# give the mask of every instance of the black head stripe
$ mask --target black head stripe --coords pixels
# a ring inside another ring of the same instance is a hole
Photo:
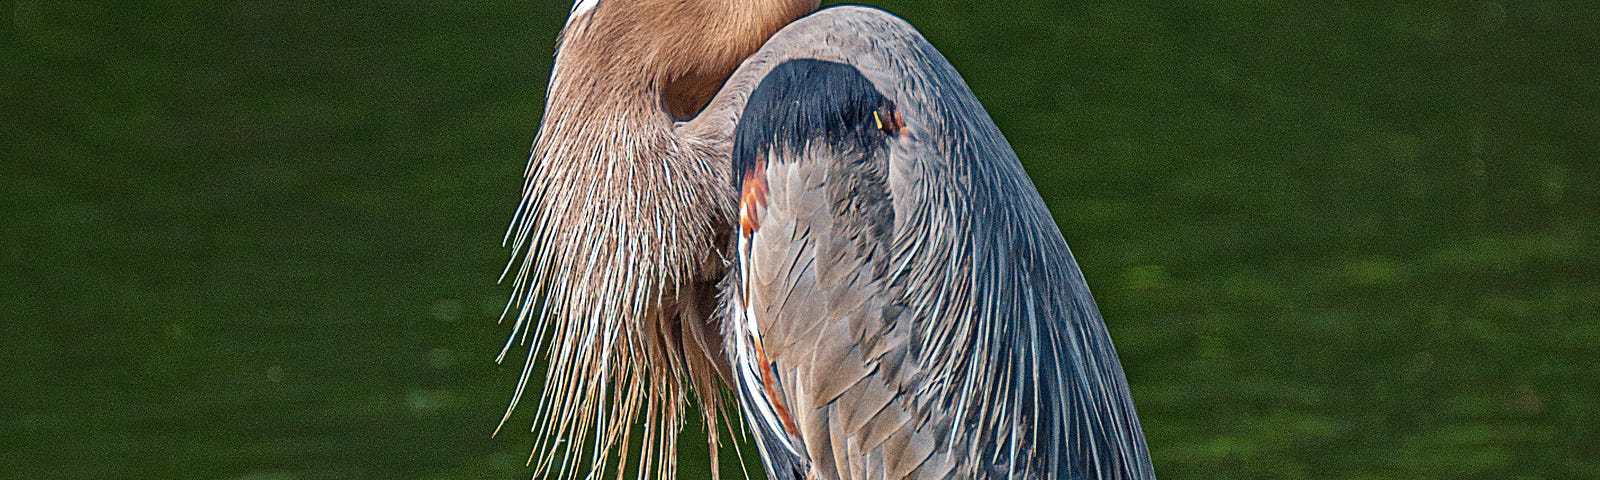
[[[819,162],[799,167],[825,169],[829,177],[824,187],[830,204],[835,233],[853,240],[872,261],[869,268],[883,269],[886,256],[870,254],[889,245],[894,213],[888,182],[889,139],[900,135],[904,120],[891,102],[853,65],[815,60],[792,60],[776,66],[753,91],[736,130],[733,157],[734,185],[742,192],[745,175],[762,162]]]
[[[884,144],[885,137],[899,130],[883,126],[885,112],[893,112],[893,106],[856,67],[841,63],[809,59],[788,60],[775,67],[752,92],[735,132],[735,145],[733,155],[733,182],[738,187],[745,173],[758,162],[764,162],[770,152],[782,152],[798,159],[798,152],[815,142],[824,142],[836,152],[847,152],[870,157]]]

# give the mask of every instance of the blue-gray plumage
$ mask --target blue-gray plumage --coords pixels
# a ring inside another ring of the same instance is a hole
[[[759,79],[737,123],[732,160],[743,190],[767,188],[764,200],[744,195],[753,228],[741,236],[727,314],[732,336],[746,335],[759,344],[777,385],[771,399],[789,413],[794,432],[746,413],[764,438],[779,437],[793,448],[764,448],[773,457],[789,451],[827,478],[967,478],[978,477],[1081,478],[1148,478],[1153,476],[1120,366],[1086,285],[1066,245],[1012,150],[951,66],[905,22],[881,12],[862,8],[827,9],[781,30],[732,80]]]
[[[702,110],[662,132],[663,148],[614,153],[625,145],[605,144],[571,158],[543,158],[553,170],[585,165],[584,156],[636,162],[657,158],[667,171],[686,164],[722,176],[722,186],[676,191],[722,198],[726,207],[676,213],[690,225],[709,225],[727,243],[706,247],[673,237],[683,227],[661,227],[660,258],[691,257],[696,248],[722,251],[725,271],[701,265],[686,274],[623,292],[650,309],[578,311],[630,325],[629,313],[647,318],[641,329],[612,329],[625,342],[669,345],[662,361],[645,354],[637,370],[679,374],[698,351],[721,350],[712,371],[688,371],[693,384],[722,383],[735,389],[740,411],[772,479],[980,478],[1151,479],[1155,477],[1122,370],[1092,297],[1066,243],[1010,146],[951,65],[909,24],[880,10],[837,6],[788,23],[745,59]],[[721,285],[721,308],[697,303],[704,296],[664,293],[709,291],[708,281]],[[558,185],[528,196],[532,211],[574,187]],[[633,369],[589,381],[621,381]],[[698,338],[705,327],[720,332],[720,338]],[[604,13],[610,0],[600,0],[588,8]],[[557,335],[556,344],[589,341]],[[548,214],[542,222],[559,224],[564,217]]]

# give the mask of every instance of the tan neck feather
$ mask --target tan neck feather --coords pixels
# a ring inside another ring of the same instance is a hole
[[[603,104],[619,101],[665,111],[673,120],[689,119],[707,104],[738,65],[784,25],[815,10],[819,0],[600,0],[595,8],[569,21],[559,54],[557,75],[578,80],[573,100]],[[593,98],[599,94],[609,98]]]
[[[712,433],[717,431],[720,407],[719,378],[726,379],[718,326],[708,314],[721,273],[722,219],[731,218],[736,197],[727,183],[728,162],[674,132],[674,121],[696,116],[735,69],[784,25],[816,8],[817,0],[599,0],[593,8],[571,19],[563,34],[525,189],[512,231],[521,257],[513,299],[520,331],[548,331],[552,345],[544,395],[546,402],[538,418],[542,472],[556,459],[575,461],[590,457],[580,452],[590,448],[600,458],[626,458],[633,424],[645,423],[646,459],[671,458],[693,393]],[[656,478],[674,478],[671,461],[641,461],[656,466]]]

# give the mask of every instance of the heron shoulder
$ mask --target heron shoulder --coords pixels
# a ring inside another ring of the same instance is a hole
[[[775,34],[752,58],[757,63],[776,63],[786,59],[809,58],[838,62],[858,66],[869,79],[876,83],[925,70],[918,65],[929,52],[936,52],[918,30],[905,20],[889,12],[875,8],[860,6],[838,6],[820,10],[788,25]]]
[[[834,7],[788,25],[748,60],[722,94],[721,114],[728,118],[737,184],[758,164],[771,167],[753,178],[771,182],[770,205],[763,205],[769,238],[758,231],[749,247],[754,279],[776,266],[766,277],[787,278],[785,273],[814,271],[817,278],[866,278],[872,281],[841,292],[872,294],[900,312],[849,325],[880,325],[904,335],[906,364],[918,366],[916,377],[880,379],[909,399],[907,410],[951,429],[950,441],[974,445],[964,464],[1005,473],[1014,468],[1054,478],[1153,478],[1146,447],[1108,334],[1067,245],[1016,155],[953,66],[902,18],[866,7]],[[818,323],[816,315],[776,313],[762,321],[771,357],[811,359],[825,357],[785,354],[785,331],[812,332],[790,324],[829,326],[855,317]],[[780,283],[781,288],[752,298],[822,299],[821,288],[802,282]],[[870,114],[878,103],[892,105],[904,118],[889,136]],[[892,224],[892,240],[884,241],[856,227],[883,225]],[[797,251],[809,261],[773,261]],[[840,200],[829,190],[841,187],[855,196]],[[831,384],[822,378],[799,381],[806,385]],[[936,385],[918,391],[908,385]],[[804,404],[789,406],[804,413]]]
[[[774,68],[790,60],[806,59],[837,63],[852,66],[893,101],[902,88],[925,84],[925,82],[905,82],[908,76],[926,75],[930,70],[946,70],[953,75],[953,69],[923,68],[930,55],[943,62],[931,45],[906,21],[888,12],[874,8],[857,6],[837,6],[824,9],[790,23],[772,36],[762,47],[743,62],[704,111],[694,119],[679,125],[687,136],[710,138],[726,138],[730,136],[751,94]]]
[[[856,5],[842,5],[822,9],[791,23],[774,36],[774,40],[778,40],[780,36],[787,36],[814,39],[821,34],[837,38],[865,34],[880,35],[887,38],[902,37],[914,37],[920,39],[922,35],[909,22],[890,12],[875,7]],[[866,28],[841,28],[855,26]]]

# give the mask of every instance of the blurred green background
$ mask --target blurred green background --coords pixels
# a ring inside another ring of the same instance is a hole
[[[917,24],[963,73],[1016,147],[1081,260],[1122,354],[1160,476],[1170,479],[1600,478],[1600,47],[1600,11],[1594,2],[1121,1],[876,1]],[[513,387],[517,368],[491,363],[508,328],[494,323],[508,289],[493,283],[507,254],[500,247],[542,101],[555,35],[571,4],[565,0],[376,2],[206,1],[85,2],[32,0],[5,3],[0,84],[0,478],[380,479],[527,479],[525,427],[489,438]]]

